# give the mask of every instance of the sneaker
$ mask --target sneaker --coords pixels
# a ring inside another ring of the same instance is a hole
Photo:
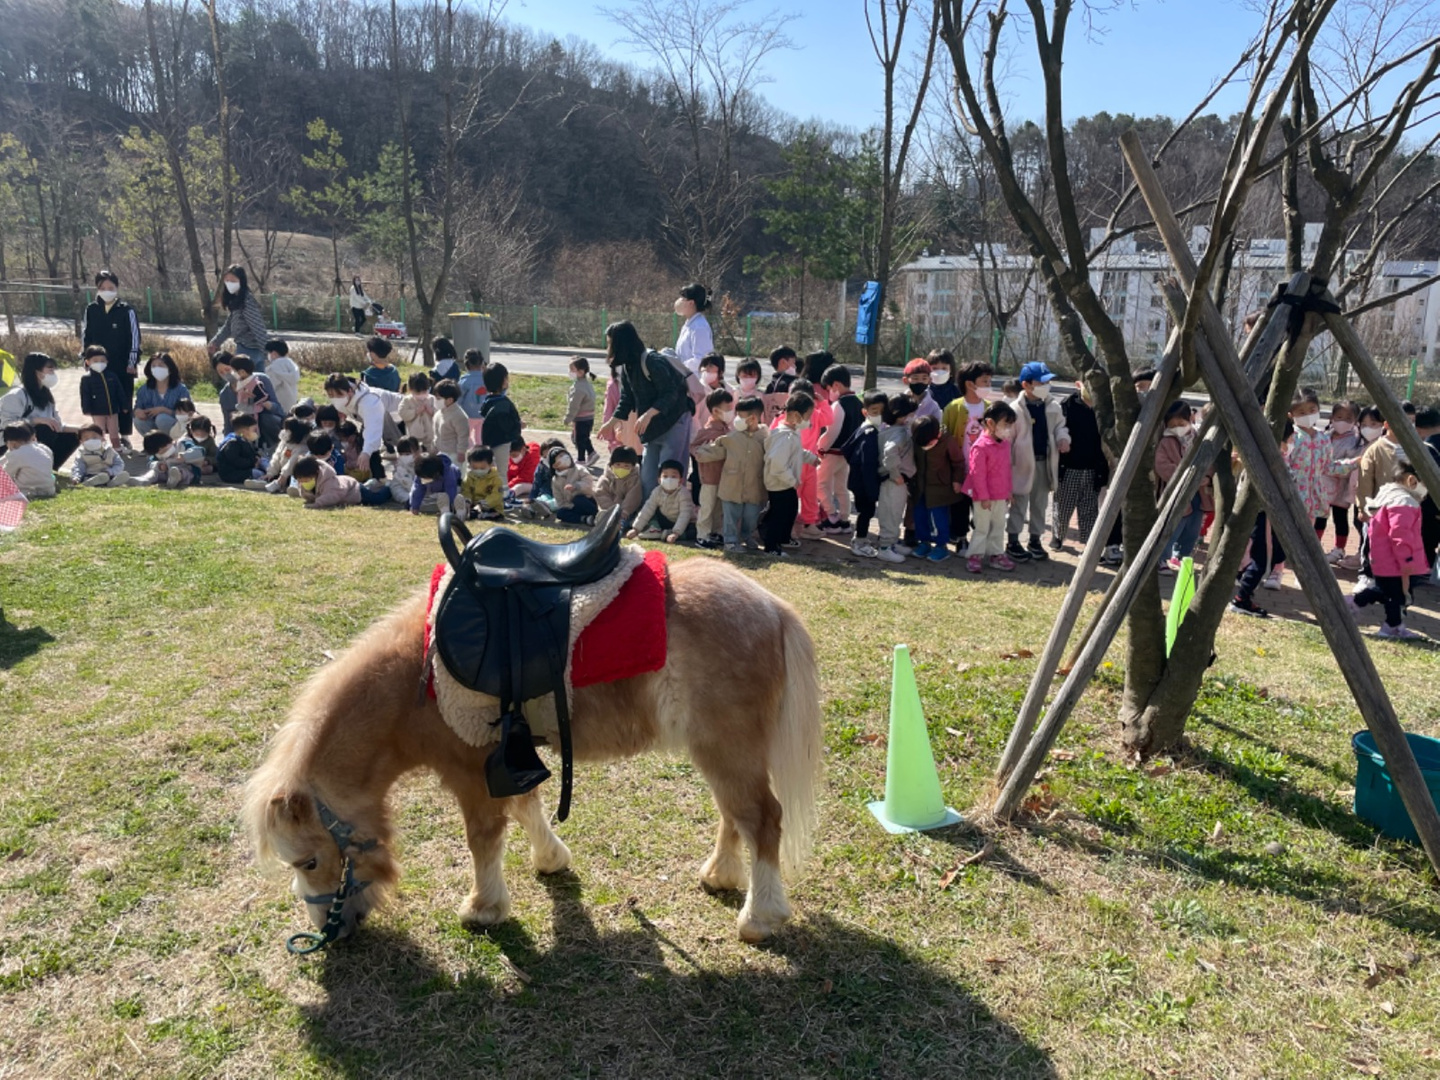
[[[747,539],[743,544],[745,550],[752,552],[756,552],[760,550],[760,546],[759,543],[752,539]]]
[[[891,549],[902,557],[908,556],[913,553],[914,548],[903,543],[896,543],[891,545]]]
[[[806,524],[801,528],[800,537],[807,539],[818,539],[824,536],[820,529],[814,524]]]
[[[1030,561],[1031,555],[1029,551],[1016,540],[1010,541],[1005,550],[1005,554],[1011,560],[1017,563]]]
[[[927,543],[919,543],[911,550],[911,555],[918,559],[924,559],[928,557],[933,549],[931,544]]]
[[[695,542],[698,547],[708,550],[712,550],[723,547],[723,541],[719,542],[710,537],[697,538]]]
[[[1327,561],[1333,566],[1340,565],[1345,557],[1345,553],[1343,549],[1337,547],[1332,549],[1327,556]]]
[[[978,574],[982,572],[983,568],[983,561],[981,557],[972,555],[967,557],[966,567],[968,572]]]
[[[1163,578],[1170,578],[1176,576],[1176,570],[1167,562],[1160,564],[1157,568],[1157,574]]]
[[[596,519],[594,515],[589,515],[582,518],[582,523],[587,526],[594,526]]]
[[[729,554],[736,554],[742,552],[744,549],[738,544],[724,544],[724,551]]]
[[[1345,555],[1339,560],[1338,565],[1341,569],[1352,571],[1359,571],[1361,568],[1361,560],[1358,554],[1352,555]]]
[[[820,524],[819,531],[824,534],[832,535],[848,533],[851,529],[850,523],[842,521],[834,521],[826,520]]]
[[[1113,567],[1117,567],[1123,564],[1124,558],[1123,549],[1117,545],[1109,545],[1104,548],[1099,561],[1103,565]]]
[[[905,559],[904,555],[900,554],[896,546],[892,546],[879,549],[876,556],[879,560],[891,563],[903,563]]]
[[[955,545],[954,552],[956,556],[964,556],[968,555],[969,549],[968,540],[960,540]]]
[[[792,537],[784,542],[783,547],[786,549],[798,549],[803,545],[799,539]]]
[[[1267,590],[1276,591],[1281,589],[1282,585],[1282,572],[1278,570],[1274,570],[1261,582],[1261,586]]]
[[[878,550],[861,539],[856,539],[852,543],[850,548],[853,554],[866,558],[874,558],[878,557]]]
[[[942,562],[952,557],[950,552],[946,548],[937,546],[926,557],[929,562]]]
[[[259,479],[248,479],[243,482],[243,487],[248,490],[255,491],[265,491],[269,486],[266,481]]]
[[[1042,542],[1040,537],[1032,536],[1026,549],[1032,560],[1039,562],[1048,560],[1049,556]]]
[[[1182,569],[1183,560],[1173,557],[1166,562],[1170,569],[1178,573]]]
[[[723,534],[717,532],[713,532],[708,535],[708,539],[717,547],[724,547],[724,541]]]
[[[782,549],[780,550],[773,550],[765,549],[764,554],[770,557],[777,558],[789,558],[787,552]]]
[[[1228,606],[1228,612],[1260,619],[1269,619],[1269,612],[1255,605],[1252,600],[1245,600],[1236,596]]]
[[[992,568],[1008,572],[1016,569],[1016,562],[1006,554],[992,556],[989,561]]]
[[[649,527],[639,534],[639,539],[646,540],[657,540],[662,539],[665,534],[661,529],[654,527]]]
[[[1387,625],[1381,625],[1377,637],[1400,640],[1418,640],[1423,636],[1402,624],[1395,627]]]
[[[1353,595],[1345,595],[1343,598],[1347,609],[1354,618],[1358,619],[1362,610],[1358,603]]]
[[[587,456],[583,463],[587,467],[594,466],[598,464],[600,460],[598,453],[592,450]]]
[[[1059,552],[1063,550],[1063,541],[1057,537],[1052,537],[1049,543],[1049,550],[1053,552]]]

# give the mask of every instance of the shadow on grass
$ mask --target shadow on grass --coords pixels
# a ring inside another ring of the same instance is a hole
[[[882,937],[821,914],[801,918],[755,954],[710,967],[633,904],[625,908],[624,929],[603,931],[593,923],[580,878],[564,873],[546,881],[553,911],[555,944],[545,949],[513,920],[475,939],[480,946],[499,947],[515,977],[493,981],[487,973],[439,970],[407,937],[372,929],[325,956],[318,978],[325,991],[324,1003],[304,1008],[304,1031],[311,1053],[346,1076],[447,1075],[671,1077],[682,1076],[915,1076],[1056,1077],[1046,1052],[992,1014],[968,985]]]
[[[1192,719],[1192,723],[1208,725],[1233,736],[1243,739],[1269,752],[1290,758],[1343,784],[1353,783],[1354,773],[1332,763],[1323,761],[1302,751],[1267,740],[1247,729],[1215,718],[1209,715],[1197,712]]]
[[[9,623],[0,610],[0,669],[9,669],[38,652],[46,645],[53,643],[57,639],[42,627],[31,627],[22,630]]]

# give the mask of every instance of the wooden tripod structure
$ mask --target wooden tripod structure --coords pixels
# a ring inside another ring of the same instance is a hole
[[[1155,572],[1159,554],[1228,438],[1243,460],[1247,483],[1257,487],[1271,523],[1303,588],[1435,870],[1440,877],[1440,819],[1408,741],[1299,496],[1255,391],[1287,333],[1283,305],[1273,305],[1238,353],[1209,293],[1194,288],[1197,269],[1178,221],[1137,135],[1131,130],[1119,142],[1190,303],[1201,304],[1201,332],[1193,352],[1215,407],[1166,491],[1157,520],[1110,593],[1043,718],[1044,699],[1077,620],[1106,539],[1155,433],[1162,407],[1179,368],[1182,349],[1178,329],[1170,338],[1161,366],[1114,473],[1108,495],[1065,598],[996,772],[1000,791],[990,812],[1001,821],[1012,817],[1124,621],[1146,575]],[[1324,320],[1430,490],[1440,490],[1440,472],[1354,328],[1332,302],[1310,308],[1324,311]],[[1283,291],[1285,304],[1328,300],[1324,284],[1300,272]]]

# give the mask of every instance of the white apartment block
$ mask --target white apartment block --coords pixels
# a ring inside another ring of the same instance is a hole
[[[1373,340],[1378,330],[1393,356],[1419,357],[1420,366],[1428,369],[1440,364],[1440,282],[1436,282],[1369,315],[1362,315],[1360,320],[1372,320],[1363,328]],[[1377,291],[1378,296],[1394,294],[1419,284],[1440,272],[1440,262],[1431,261],[1385,262]],[[1377,344],[1371,341],[1372,352]]]

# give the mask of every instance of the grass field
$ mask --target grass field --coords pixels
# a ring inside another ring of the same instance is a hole
[[[822,656],[827,767],[818,851],[792,893],[798,920],[767,948],[743,947],[734,936],[735,899],[702,894],[696,872],[713,835],[708,793],[688,763],[656,757],[578,771],[575,813],[559,831],[575,853],[574,874],[538,880],[518,843],[506,858],[516,917],[487,936],[462,931],[454,915],[470,876],[457,813],[431,780],[418,776],[396,795],[405,875],[397,904],[372,918],[357,938],[304,962],[285,955],[283,937],[304,925],[301,907],[258,874],[235,827],[240,789],[303,679],[376,616],[421,585],[438,556],[433,520],[355,509],[320,515],[234,490],[77,492],[32,507],[21,532],[0,538],[0,702],[0,1074],[7,1076],[1015,1076],[1414,1076],[1436,1073],[1440,904],[1419,848],[1381,841],[1349,813],[1356,715],[1318,629],[1294,622],[1226,623],[1184,755],[1130,768],[1113,740],[1120,652],[1060,741],[1031,828],[995,831],[992,857],[948,874],[988,838],[965,827],[903,839],[883,834],[864,806],[883,789],[890,645],[910,643],[948,802],[963,811],[981,796],[1031,669],[1060,595],[1035,585],[804,559],[745,568],[804,615]],[[1437,732],[1437,653],[1376,643],[1373,649],[1402,715],[1416,731]],[[725,643],[714,662],[716,693],[746,669],[743,643]]]

